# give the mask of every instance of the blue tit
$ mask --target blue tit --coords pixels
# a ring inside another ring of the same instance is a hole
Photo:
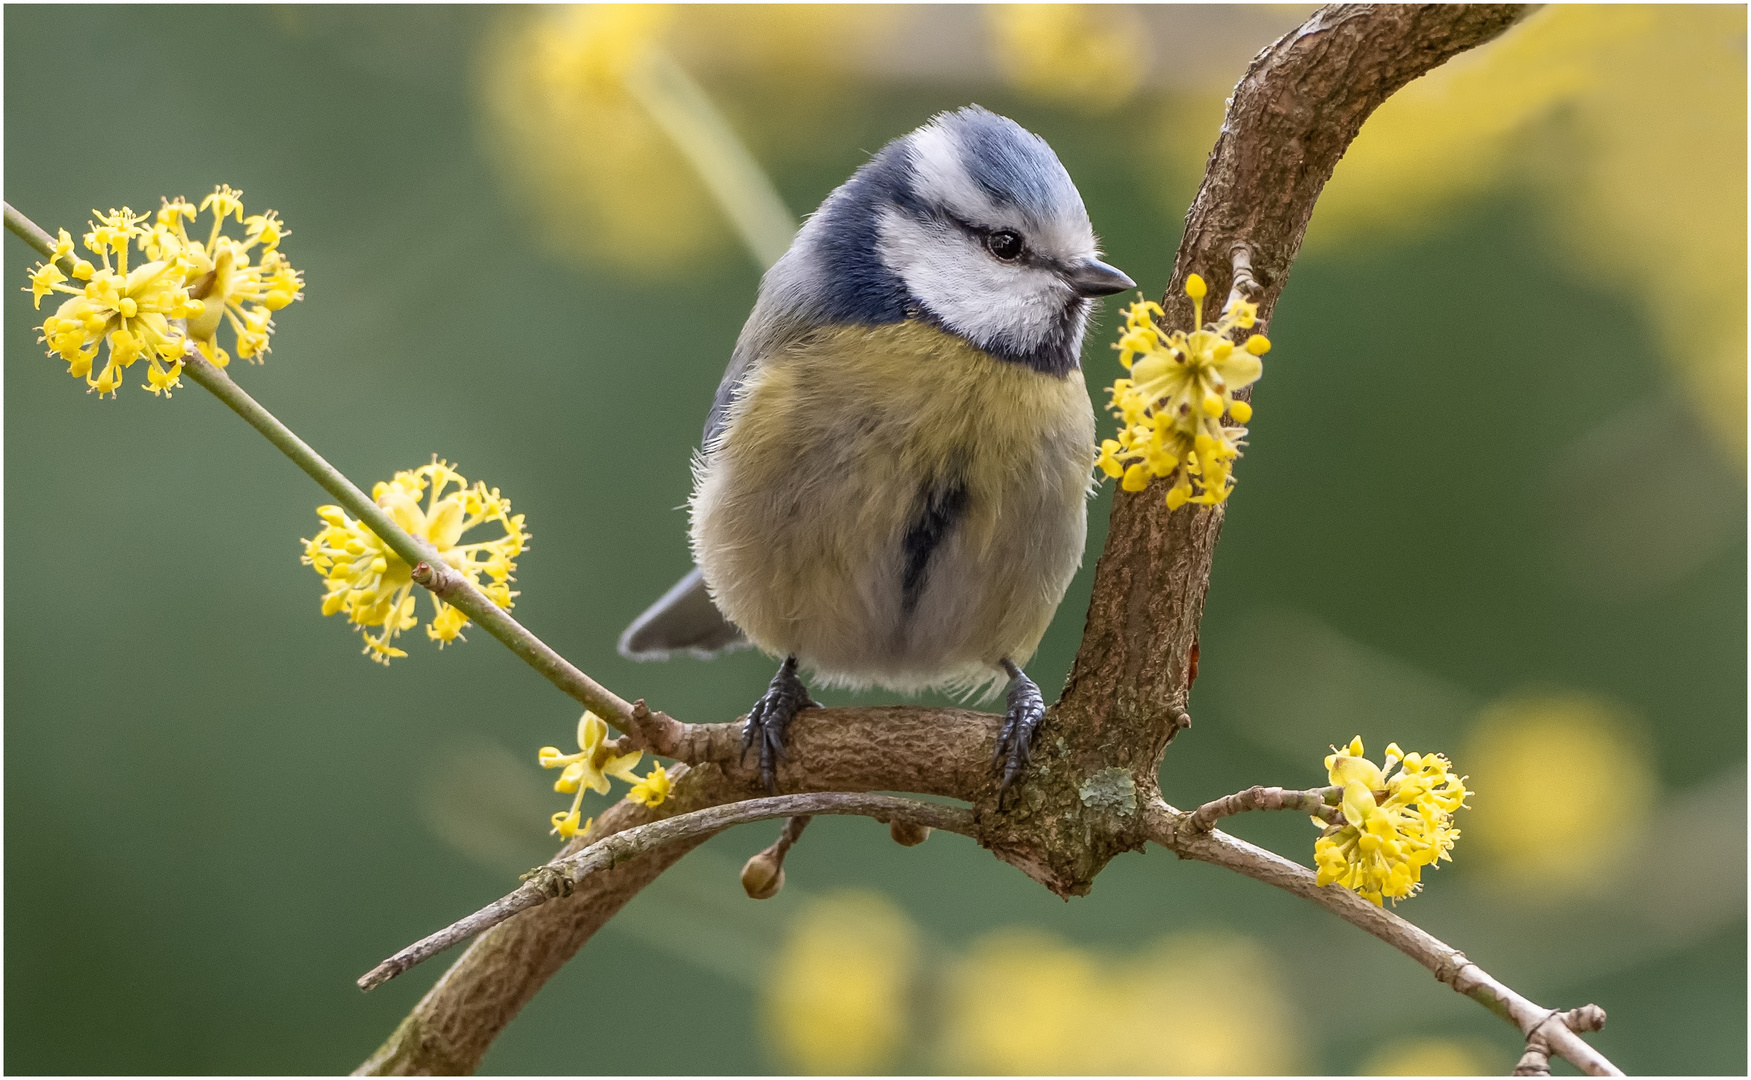
[[[987,691],[1008,680],[1007,715],[992,758],[1006,789],[1024,771],[1045,703],[1024,671],[1082,559],[1095,450],[1094,413],[1080,373],[1080,351],[1093,299],[1134,287],[1132,279],[1099,259],[1096,238],[1077,187],[1045,141],[1008,119],[973,106],[943,114],[886,146],[825,200],[766,275],[708,415],[690,503],[691,547],[697,567],[627,628],[619,649],[632,658],[712,654],[749,643],[784,661],[749,717],[743,750],[758,744],[761,774],[771,790],[791,719],[814,704],[798,675],[799,664],[828,686]]]

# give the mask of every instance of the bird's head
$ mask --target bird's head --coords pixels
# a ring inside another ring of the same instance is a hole
[[[998,357],[1059,374],[1076,368],[1091,299],[1134,287],[1130,277],[1099,259],[1097,242],[1079,192],[1048,144],[1016,123],[975,105],[941,115],[884,148],[820,208],[799,237],[799,245],[818,269],[815,285],[830,292],[821,312],[839,321],[892,321],[897,314],[930,320]]]

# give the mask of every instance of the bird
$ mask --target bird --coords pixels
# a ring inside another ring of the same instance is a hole
[[[1082,560],[1096,451],[1093,408],[1081,375],[1080,353],[1096,300],[1135,287],[1131,278],[1103,260],[1079,190],[1047,142],[1007,117],[971,105],[941,113],[880,149],[822,202],[765,276],[707,416],[688,506],[694,569],[630,624],[618,645],[627,658],[707,657],[752,644],[782,663],[747,718],[742,755],[757,747],[760,777],[771,792],[795,715],[816,705],[799,671],[823,687],[947,690],[989,696],[1006,685],[1006,712],[991,756],[1000,798],[1029,767],[1032,740],[1046,712],[1041,692],[1024,671]]]

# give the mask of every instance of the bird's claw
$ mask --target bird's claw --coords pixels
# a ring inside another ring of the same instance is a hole
[[[758,765],[761,782],[768,792],[776,794],[776,771],[779,761],[786,757],[787,729],[797,713],[807,708],[818,707],[796,673],[797,661],[792,657],[786,660],[770,683],[767,691],[750,710],[742,738],[742,761],[746,760],[748,752],[758,743],[759,749]]]
[[[1029,766],[1032,740],[1046,712],[1043,697],[1037,685],[1017,667],[1006,662],[1004,666],[1011,676],[1005,719],[996,742],[992,759],[992,767],[1000,771],[998,799],[1000,806],[1004,795]]]

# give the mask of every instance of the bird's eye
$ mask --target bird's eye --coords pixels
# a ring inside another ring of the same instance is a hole
[[[985,245],[990,253],[999,260],[1009,262],[1018,259],[1024,251],[1024,245],[1022,239],[1015,231],[1001,230],[986,235]]]

